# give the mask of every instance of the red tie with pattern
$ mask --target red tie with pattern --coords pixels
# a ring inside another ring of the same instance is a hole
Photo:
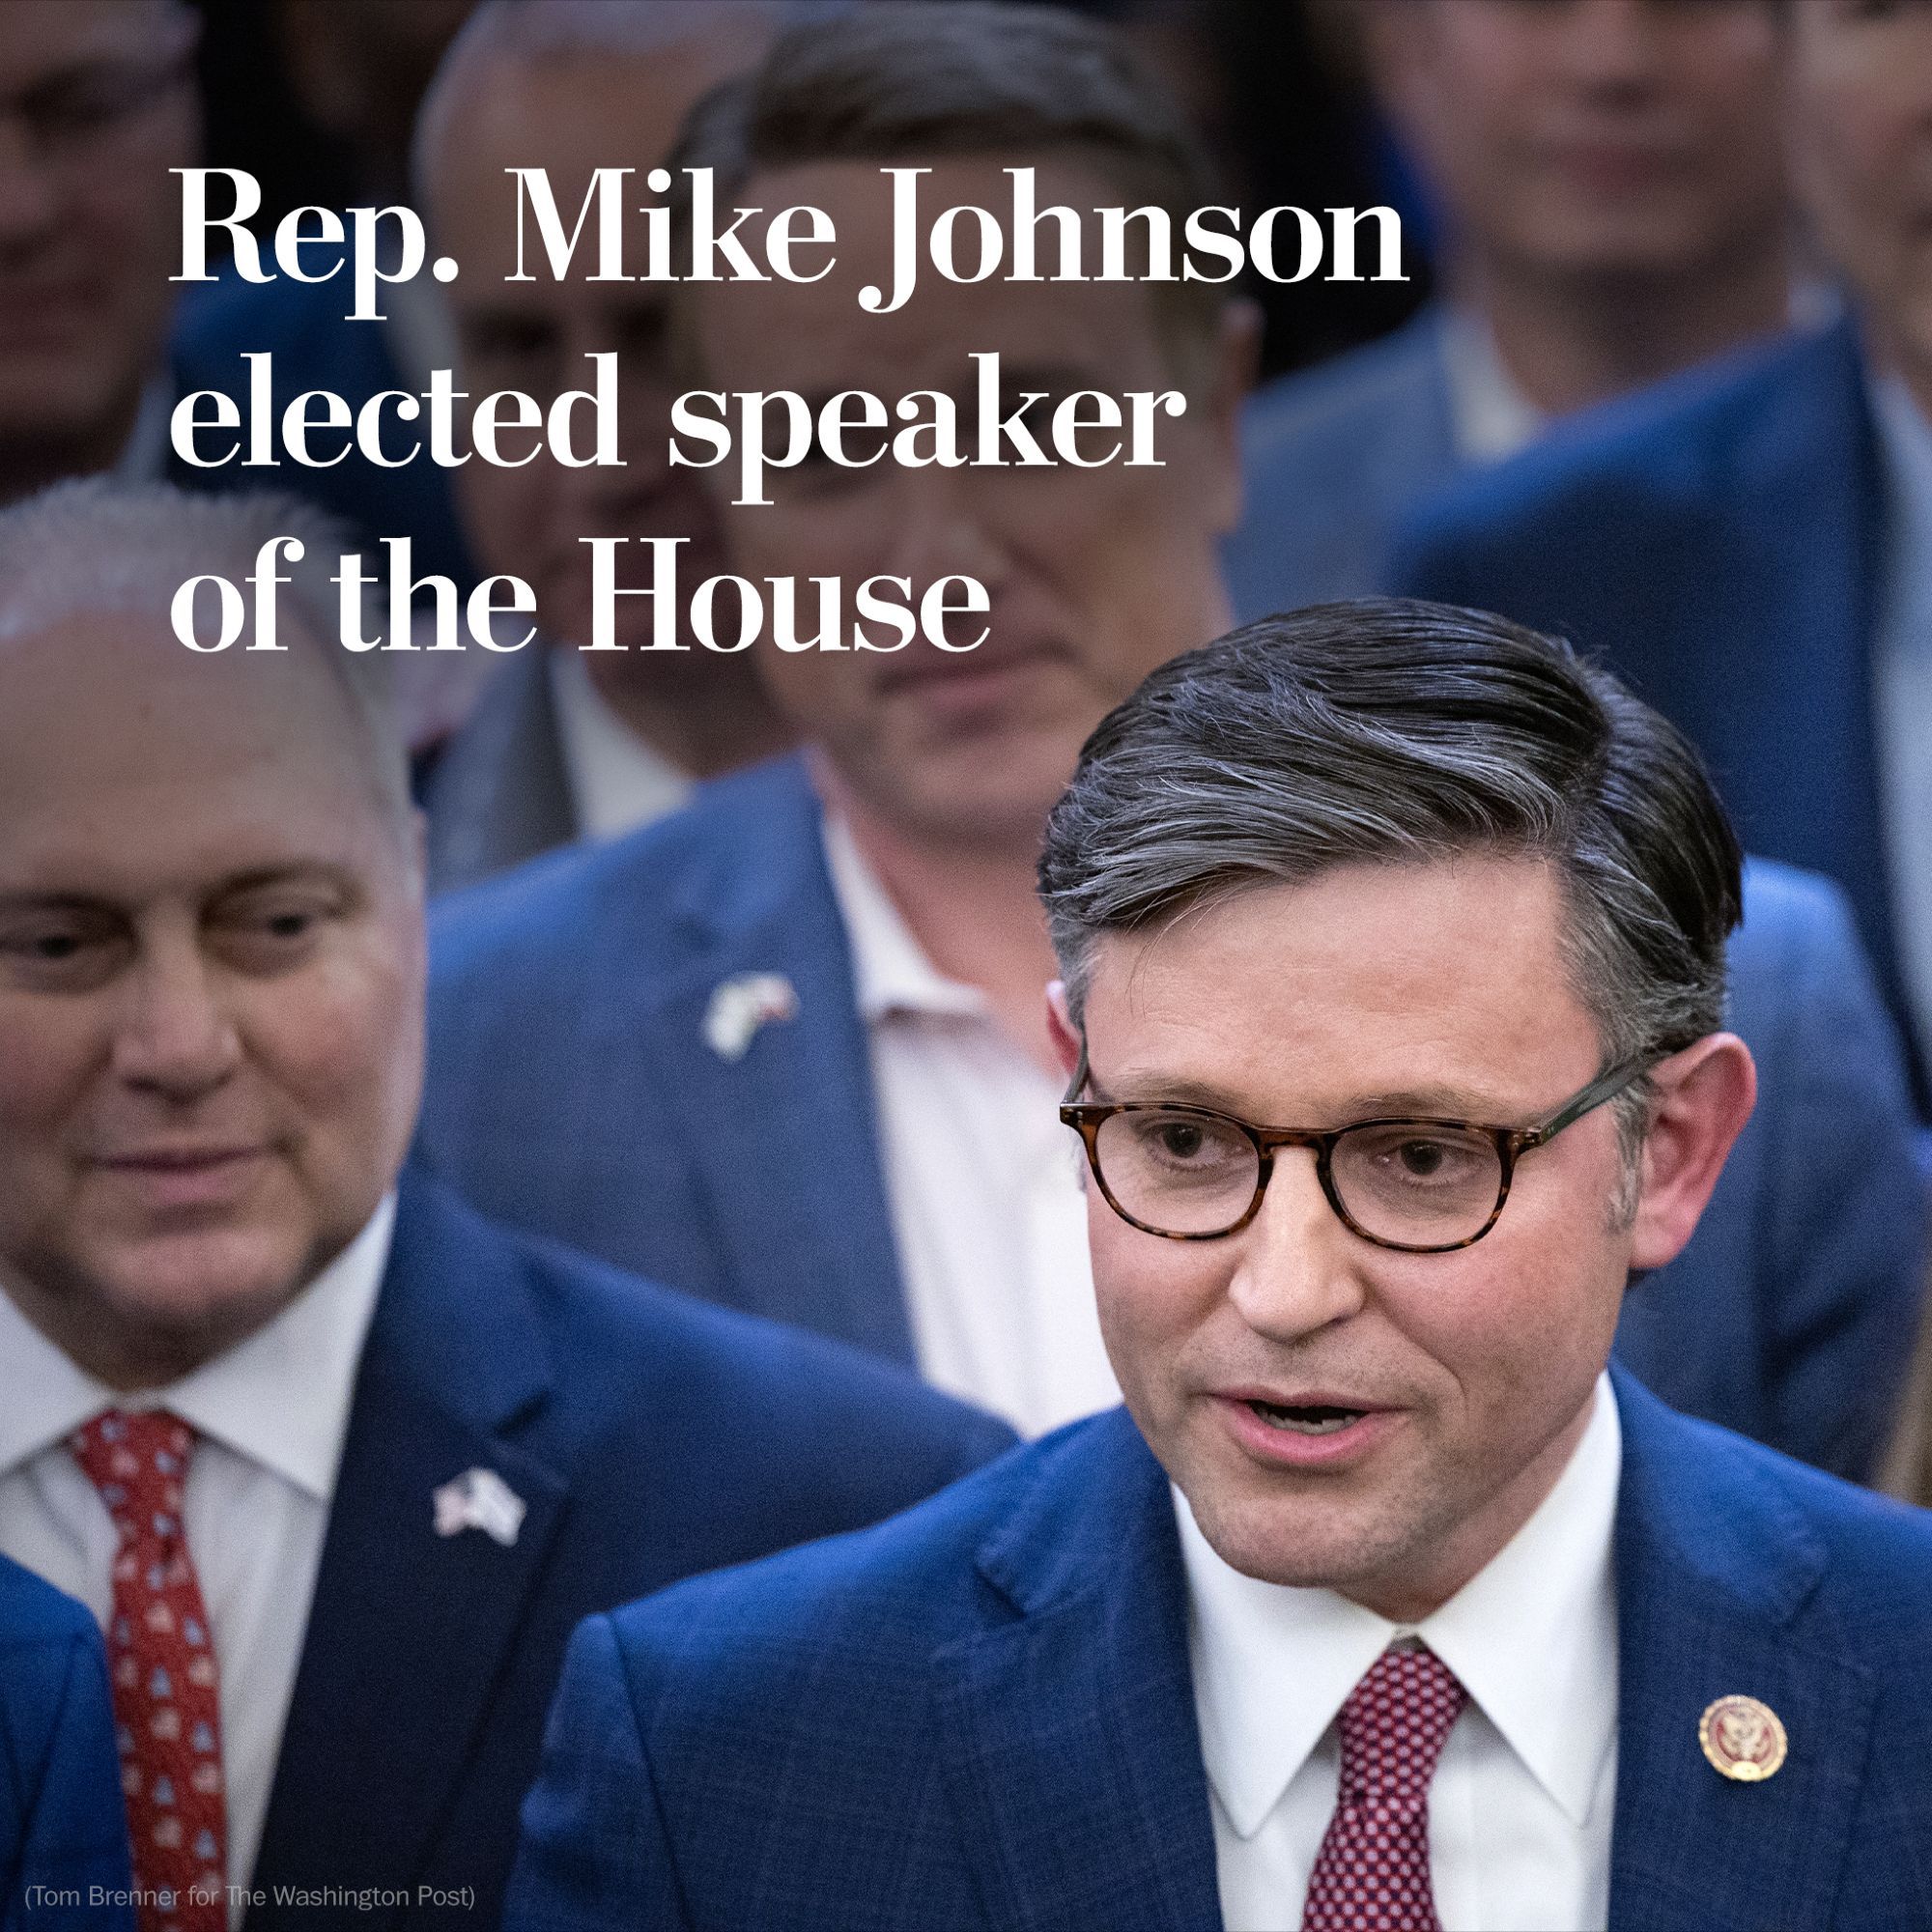
[[[162,1410],[129,1413],[109,1409],[71,1437],[71,1452],[103,1499],[120,1537],[113,1572],[113,1617],[107,1639],[123,1778],[129,1822],[141,1932],[221,1932],[226,1923],[225,1805],[219,1740],[217,1673],[201,1589],[188,1554],[182,1516],[185,1482],[195,1437],[188,1426]],[[148,1894],[172,1894],[172,1910],[149,1902]]]
[[[1431,1879],[1427,1797],[1437,1760],[1468,1694],[1453,1672],[1425,1647],[1386,1650],[1351,1691],[1339,1716],[1342,1760],[1339,1798],[1310,1878],[1302,1932],[1440,1932]]]

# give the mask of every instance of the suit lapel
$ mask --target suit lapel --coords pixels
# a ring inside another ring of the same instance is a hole
[[[429,1186],[406,1181],[394,1251],[361,1365],[330,1520],[253,1883],[259,1890],[281,1886],[407,1887],[414,1878],[447,1809],[565,1502],[562,1480],[505,1438],[504,1430],[544,1401],[549,1374],[543,1334],[511,1264]],[[526,1507],[510,1546],[476,1528],[438,1534],[431,1492],[472,1469],[492,1470]],[[250,1930],[275,1919],[257,1912]]]
[[[1220,1924],[1214,1844],[1188,1663],[1185,1584],[1166,1478],[1122,1409],[1072,1436],[1006,1529],[980,1554],[980,1571],[1021,1613],[1016,1620],[944,1652],[937,1662],[936,1728],[944,1743],[947,1780],[989,1924],[1003,1932],[1042,1932],[1070,1925],[1107,1925],[1111,1932],[1198,1932]]]
[[[1854,898],[1863,934],[1887,978],[1896,984],[1889,887],[1881,808],[1872,666],[1882,571],[1883,522],[1880,461],[1856,329],[1848,322],[1793,352],[1794,370],[1776,392],[1777,407],[1742,421],[1704,483],[1712,542],[1695,556],[1693,581],[1709,584],[1716,606],[1690,599],[1683,645],[1692,663],[1709,652],[1712,637],[1786,639],[1786,656],[1767,667],[1745,658],[1699,681],[1710,716],[1689,721],[1701,742],[1720,748],[1719,778],[1737,802],[1747,843],[1840,879]],[[1738,692],[1762,675],[1775,678],[1783,701],[1743,704]],[[1793,771],[1819,775],[1811,783],[1790,783]]]
[[[1761,1932],[1765,1926],[1829,1923],[1862,1776],[1875,1697],[1869,1675],[1855,1662],[1797,1640],[1791,1628],[1827,1560],[1807,1523],[1776,1488],[1687,1438],[1690,1430],[1625,1376],[1616,1386],[1626,1444],[1617,1535],[1620,1670],[1619,1750],[1609,1918],[1618,1932],[1671,1932],[1692,1923],[1711,1932]],[[1699,1718],[1715,1699],[1734,1693],[1756,1697],[1778,1715],[1789,1736],[1789,1755],[1781,1770],[1761,1783],[1731,1782],[1705,1760],[1698,1740]]]
[[[650,1009],[626,1020],[642,1029],[639,1046],[663,1092],[678,1096],[684,1155],[694,1171],[742,1303],[753,1312],[809,1326],[910,1365],[913,1349],[882,1166],[867,1039],[857,1007],[849,947],[822,851],[818,804],[801,763],[776,766],[764,787],[750,792],[708,867],[691,880],[674,911],[694,936],[694,958]],[[714,1043],[709,1020],[722,987],[752,976],[776,976],[789,985],[796,1011],[757,1027],[735,1055]]]

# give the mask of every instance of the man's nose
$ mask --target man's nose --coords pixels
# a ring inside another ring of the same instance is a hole
[[[1574,9],[1561,36],[1562,62],[1569,77],[1587,86],[1616,90],[1646,87],[1658,77],[1665,58],[1663,11],[1655,0],[1584,0]]]
[[[988,497],[1001,486],[934,466],[895,478],[895,509],[889,514],[887,553],[880,569],[910,579],[916,596],[933,582],[950,575],[969,576],[993,591],[1007,574],[1008,553]]]
[[[52,173],[40,155],[29,128],[18,114],[0,110],[0,257],[45,240],[55,228],[60,211],[60,198]]]
[[[128,975],[126,1009],[114,1038],[113,1068],[122,1081],[174,1100],[192,1100],[219,1086],[233,1071],[241,1056],[240,1036],[220,985],[197,948],[185,942],[150,950]]]
[[[1228,1293],[1251,1328],[1277,1341],[1295,1341],[1359,1312],[1366,1296],[1359,1267],[1361,1242],[1335,1214],[1320,1184],[1313,1151],[1286,1148],[1275,1152],[1272,1171],[1258,1214],[1239,1237],[1242,1249]]]

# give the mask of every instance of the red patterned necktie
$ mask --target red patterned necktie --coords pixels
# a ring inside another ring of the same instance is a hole
[[[1441,1932],[1434,1899],[1429,1854],[1428,1795],[1437,1760],[1468,1694],[1453,1672],[1425,1647],[1386,1650],[1351,1691],[1339,1716],[1342,1758],[1339,1797],[1310,1878],[1302,1932]]]
[[[165,1410],[128,1413],[110,1408],[71,1437],[71,1452],[108,1509],[120,1539],[113,1569],[113,1617],[107,1639],[123,1778],[129,1822],[141,1932],[221,1932],[226,1923],[225,1802],[221,1768],[217,1672],[202,1593],[186,1547],[182,1509],[193,1432]],[[171,1907],[151,1902],[153,1894],[171,1895]]]

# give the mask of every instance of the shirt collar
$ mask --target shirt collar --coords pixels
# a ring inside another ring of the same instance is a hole
[[[1526,396],[1505,367],[1487,323],[1474,311],[1451,305],[1443,314],[1440,337],[1453,437],[1459,456],[1466,463],[1487,464],[1514,455],[1535,441],[1546,426],[1546,417]]]
[[[197,1431],[327,1504],[330,1500],[347,1427],[355,1378],[389,1254],[396,1208],[391,1194],[353,1242],[272,1320],[245,1339],[171,1385],[130,1396],[117,1392],[79,1368],[0,1293],[0,1477],[66,1438],[104,1407],[167,1408]]]
[[[1903,380],[1894,374],[1875,378],[1871,390],[1872,407],[1878,424],[1895,526],[1895,548],[1902,557],[1932,559],[1932,425]]]
[[[868,1027],[895,1013],[980,1017],[989,1009],[980,989],[948,979],[931,963],[883,886],[865,860],[845,819],[828,808],[821,822],[824,850],[836,898],[851,950],[858,1008]]]
[[[1352,1689],[1390,1642],[1413,1634],[1448,1664],[1513,1751],[1574,1824],[1582,1825],[1616,1733],[1617,1651],[1612,1546],[1622,1444],[1614,1396],[1606,1376],[1598,1380],[1590,1422],[1559,1479],[1517,1535],[1458,1595],[1413,1629],[1393,1624],[1330,1590],[1274,1585],[1236,1572],[1212,1549],[1178,1490],[1175,1498],[1191,1606],[1191,1651],[1205,1763],[1210,1783],[1237,1837],[1254,1836],[1328,1729]]]
[[[626,724],[596,689],[580,650],[567,645],[550,646],[546,666],[564,766],[579,822],[586,836],[596,840],[620,836],[675,810],[693,790],[692,779]]]

